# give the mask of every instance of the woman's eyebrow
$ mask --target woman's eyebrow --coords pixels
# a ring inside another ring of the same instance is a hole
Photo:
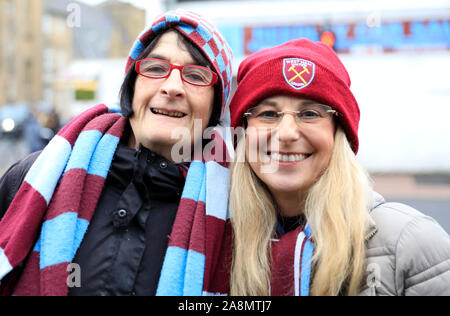
[[[167,62],[171,63],[170,59],[162,55],[151,53],[147,56],[147,58],[151,58],[163,60]],[[184,65],[198,65],[198,63],[192,59],[190,59],[192,60]]]
[[[316,101],[312,100],[300,100],[296,105],[300,107],[308,106],[313,105],[320,105],[320,103]],[[276,100],[267,99],[260,102],[259,105],[269,106],[276,107],[278,106],[278,102],[274,101]]]
[[[164,56],[158,54],[154,54],[150,53],[147,57],[147,58],[151,58],[163,60],[169,62],[168,58],[167,58]]]
[[[320,105],[320,103],[312,100],[304,100],[302,101],[301,101],[297,104],[301,106],[316,105]]]

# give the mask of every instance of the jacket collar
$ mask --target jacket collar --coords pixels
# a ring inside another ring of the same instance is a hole
[[[142,146],[137,149],[133,149],[122,143],[119,143],[109,171],[108,180],[114,186],[123,190],[129,185],[131,181],[135,184],[137,189],[141,192],[142,196],[148,195],[149,198],[161,200],[173,200],[180,197],[185,183],[185,178],[180,168],[181,167],[187,168],[188,164],[176,164]]]
[[[375,221],[371,215],[372,211],[377,207],[386,202],[383,196],[382,196],[378,193],[374,191],[373,190],[372,195],[371,205],[370,207],[368,227],[366,234],[365,241],[369,240],[377,233],[378,229]]]

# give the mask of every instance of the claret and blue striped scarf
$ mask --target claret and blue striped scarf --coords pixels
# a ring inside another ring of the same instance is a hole
[[[5,293],[21,296],[28,295],[62,296],[68,294],[68,280],[71,263],[85,235],[102,191],[114,154],[127,122],[126,118],[116,113],[110,113],[106,105],[98,105],[85,112],[73,120],[53,138],[34,163],[0,224],[0,277]],[[164,262],[157,295],[200,295],[217,292],[211,288],[211,278],[219,257],[227,216],[228,168],[221,163],[197,160],[191,163]],[[213,140],[217,143],[225,141],[218,136]]]
[[[3,294],[26,295],[68,295],[67,279],[71,270],[70,265],[85,235],[101,194],[115,151],[127,124],[127,118],[112,112],[104,105],[98,105],[81,114],[64,127],[51,141],[32,166],[0,224],[0,288]],[[223,127],[229,126],[230,116],[226,102],[230,92],[232,73],[232,53],[224,38],[211,24],[195,13],[182,10],[177,10],[159,16],[152,25],[140,34],[131,51],[126,66],[126,72],[130,69],[136,59],[157,33],[173,26],[205,53],[219,77],[222,105],[221,126],[216,126],[213,140],[214,146],[222,155],[219,160],[212,150],[210,158],[203,157],[192,162],[188,171],[184,189],[161,272],[157,295],[192,295],[225,294],[223,289],[213,276],[217,267],[228,220],[228,163],[232,153],[230,130]]]

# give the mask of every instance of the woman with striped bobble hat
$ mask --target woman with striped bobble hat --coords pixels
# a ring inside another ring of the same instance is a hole
[[[178,10],[163,14],[141,33],[132,48],[126,64],[125,77],[120,94],[121,113],[116,113],[104,105],[98,105],[81,114],[64,127],[42,152],[34,153],[12,166],[0,180],[0,290],[3,295],[201,295],[211,292],[211,277],[214,273],[227,217],[228,171],[224,158],[229,156],[226,147],[228,136],[219,126],[229,126],[229,113],[225,105],[230,92],[232,53],[224,38],[212,24],[193,12]],[[202,150],[207,144],[212,148],[220,148],[224,157],[204,155]],[[203,137],[203,133],[208,127],[215,132],[213,140]],[[183,146],[177,146],[181,135]],[[200,154],[193,150],[200,146]]]

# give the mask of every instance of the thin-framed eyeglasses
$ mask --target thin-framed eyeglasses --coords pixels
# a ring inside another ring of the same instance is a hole
[[[320,104],[311,104],[313,105],[308,105],[299,110],[293,111],[277,111],[270,107],[264,105],[255,107],[248,110],[248,112],[244,113],[244,117],[249,125],[254,125],[272,127],[278,126],[285,114],[290,114],[294,116],[297,124],[304,123],[316,123],[322,120],[335,116],[339,116],[338,112],[334,110],[329,106]]]
[[[218,78],[217,74],[216,74],[208,68],[196,65],[183,65],[185,66],[175,65],[163,60],[153,58],[149,58],[138,61],[135,66],[135,69],[138,74],[145,77],[153,79],[159,79],[168,78],[174,69],[179,69],[181,77],[183,81],[196,86],[212,86],[217,82]]]

